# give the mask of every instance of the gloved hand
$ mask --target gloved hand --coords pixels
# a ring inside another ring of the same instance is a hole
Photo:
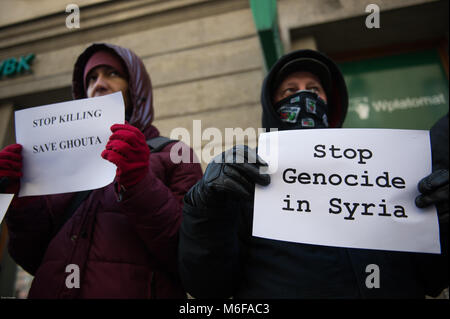
[[[449,208],[449,173],[448,169],[441,169],[437,170],[428,176],[422,179],[418,184],[418,189],[421,195],[417,196],[415,200],[416,207],[422,208],[426,207],[432,204],[436,205],[438,209],[439,217],[441,219],[443,218],[448,220]]]
[[[239,145],[232,148],[221,154],[212,160],[208,165],[205,171],[203,178],[189,190],[184,199],[194,207],[204,208],[222,205],[225,200],[230,199],[250,199],[254,191],[255,183],[265,186],[270,183],[270,176],[267,174],[260,174],[259,168],[267,165],[256,153],[253,149],[251,149],[246,146]]]
[[[2,150],[0,152],[0,193],[18,193],[20,186],[20,177],[22,177],[22,145],[18,144],[14,144],[7,146]]]
[[[147,146],[145,136],[140,130],[133,126],[128,124],[115,124],[111,126],[112,134],[104,150],[101,155],[103,158],[113,163],[117,166],[116,175],[116,179],[120,185],[127,189],[136,184],[145,177],[149,166],[149,147]]]

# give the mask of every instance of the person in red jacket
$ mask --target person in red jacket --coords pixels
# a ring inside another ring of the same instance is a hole
[[[125,103],[126,123],[116,123],[111,128],[112,134],[101,156],[117,166],[115,181],[105,187],[93,190],[81,203],[70,218],[58,228],[64,215],[77,195],[73,193],[19,198],[15,196],[5,217],[10,235],[9,252],[13,259],[34,277],[28,298],[182,298],[186,296],[178,277],[177,266],[177,245],[184,195],[203,175],[199,163],[173,163],[170,158],[170,152],[175,142],[169,143],[157,152],[150,151],[146,141],[160,135],[158,129],[152,125],[153,118],[152,89],[150,78],[141,59],[128,49],[109,44],[98,43],[90,46],[78,57],[74,67],[72,92],[75,99],[99,96],[122,91]],[[22,145],[12,144],[0,151],[0,178],[8,182],[6,192],[17,193],[20,187]]]

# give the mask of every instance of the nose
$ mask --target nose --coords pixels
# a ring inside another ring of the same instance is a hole
[[[94,83],[94,89],[99,88],[105,88],[107,85],[107,83],[104,75],[103,74],[99,74],[96,79]]]
[[[303,90],[307,90],[307,86],[306,85],[302,83],[302,84],[299,85],[298,88],[299,91]]]

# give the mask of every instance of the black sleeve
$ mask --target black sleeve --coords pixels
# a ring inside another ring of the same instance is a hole
[[[205,210],[194,207],[185,202],[183,210],[183,217],[180,232],[178,259],[180,276],[185,289],[189,294],[196,298],[227,298],[232,296],[239,281],[239,257],[238,222],[239,206],[235,203],[225,203],[221,206]]]
[[[439,217],[447,215],[447,218],[439,218],[439,224],[441,251],[441,255],[423,254],[417,255],[419,270],[424,279],[427,295],[435,297],[441,293],[443,289],[449,287],[448,243],[448,213],[448,202],[436,205]],[[433,172],[440,169],[449,169],[449,119],[448,113],[436,122],[430,130],[430,137],[432,156],[432,166]]]
[[[448,113],[436,122],[430,130],[430,137],[432,156],[432,166],[433,171],[441,169],[449,169],[449,115]]]
[[[444,289],[449,287],[448,241],[448,223],[445,225],[440,225],[441,254],[414,254],[417,269],[424,285],[425,294],[432,297],[437,297]]]

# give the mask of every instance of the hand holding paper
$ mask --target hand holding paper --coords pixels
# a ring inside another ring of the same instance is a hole
[[[149,149],[146,143],[145,137],[141,131],[135,127],[128,124],[115,124],[110,128],[113,133],[110,137],[105,149],[101,155],[103,158],[113,163],[117,166],[116,174],[119,184],[127,188],[128,188],[136,184],[143,179],[148,169],[149,163]]]
[[[417,186],[420,177],[428,175],[431,169],[430,137],[428,131],[375,129],[328,129],[324,130],[304,130],[275,132],[260,134],[259,151],[268,148],[263,146],[271,141],[270,136],[278,136],[278,152],[269,152],[264,158],[270,165],[279,167],[271,177],[272,183],[266,188],[256,187],[253,226],[253,236],[295,242],[328,246],[433,253],[440,253],[439,230],[436,208],[432,206],[419,210],[413,202],[418,195]],[[431,175],[420,183],[419,206],[438,199],[437,193],[448,179],[448,175]]]
[[[187,197],[190,201],[191,205],[202,208],[213,206],[222,202],[224,195],[229,195],[234,198],[243,199],[248,199],[254,191],[255,183],[265,186],[270,183],[270,176],[266,174],[260,174],[259,169],[260,166],[267,166],[267,164],[257,155],[255,151],[245,146],[238,145],[221,154],[212,161],[207,167],[203,178],[187,193]]]
[[[23,165],[22,169],[23,175],[20,181],[19,197],[63,193],[100,188],[112,182],[115,175],[115,166],[99,156],[103,150],[111,133],[109,129],[113,123],[124,123],[124,104],[121,91],[103,96],[83,99],[15,111],[16,135],[16,141],[23,146],[22,155]]]
[[[3,182],[2,188],[5,187],[5,189],[0,189],[0,192],[9,193],[13,194],[19,192],[20,182],[20,178],[22,175],[22,158],[21,154],[22,150],[22,145],[18,144],[13,144],[6,147],[0,151],[0,177]]]
[[[449,211],[448,207],[449,197],[449,173],[447,169],[441,169],[434,172],[421,180],[418,185],[418,189],[421,194],[417,196],[415,200],[416,206],[420,208],[424,208],[429,206],[439,204],[443,206],[441,210],[438,209],[438,213],[442,213],[439,217],[440,219],[444,218],[448,220]]]

